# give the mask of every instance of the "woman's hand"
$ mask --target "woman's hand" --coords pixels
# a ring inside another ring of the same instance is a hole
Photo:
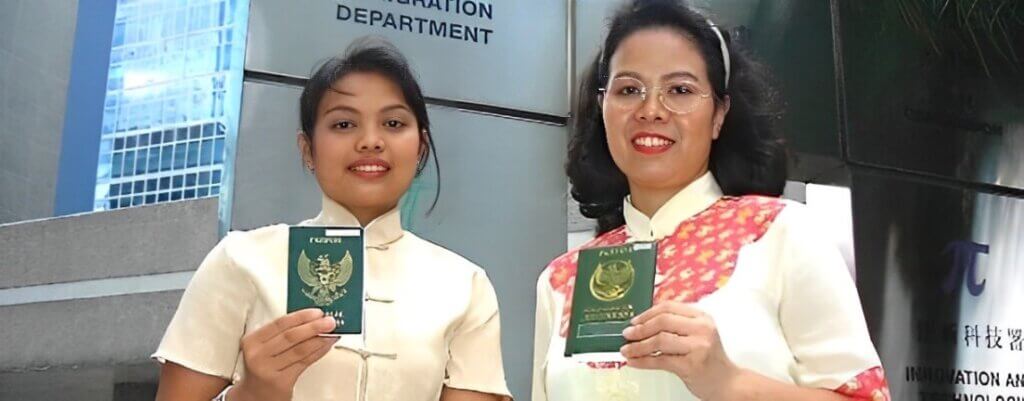
[[[724,351],[714,322],[710,317],[691,305],[678,302],[662,302],[631,320],[632,325],[622,333],[628,342],[620,351],[627,359],[627,365],[641,369],[657,369],[675,373],[700,400],[713,401],[730,399],[743,370],[733,364]]]
[[[290,401],[294,386],[299,376],[312,364],[327,354],[337,340],[337,337],[321,337],[317,335],[331,332],[335,327],[335,320],[330,317],[324,317],[324,313],[318,309],[303,309],[279,318],[244,337],[241,344],[245,365],[245,377],[229,392],[228,399],[235,401],[263,400],[282,401]]]

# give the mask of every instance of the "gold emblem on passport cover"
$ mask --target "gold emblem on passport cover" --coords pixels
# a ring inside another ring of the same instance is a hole
[[[332,264],[327,254],[318,255],[315,263],[309,258],[303,249],[297,260],[297,267],[299,278],[310,288],[302,289],[302,293],[319,306],[327,306],[345,295],[347,291],[344,287],[352,277],[353,267],[353,259],[350,252],[346,252],[343,258]]]
[[[635,278],[635,270],[630,260],[626,259],[618,259],[605,262],[598,265],[590,279],[590,291],[595,298],[602,301],[614,301],[623,298],[632,286]]]

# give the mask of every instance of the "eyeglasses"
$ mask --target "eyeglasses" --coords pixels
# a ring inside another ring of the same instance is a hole
[[[681,80],[654,87],[654,92],[658,93],[658,99],[665,108],[674,114],[686,114],[696,110],[703,101],[711,97],[711,93],[700,89],[697,85],[689,81]],[[634,110],[642,105],[646,100],[648,90],[642,81],[631,77],[620,77],[610,81],[607,87],[599,90],[599,101],[613,107],[629,110]]]

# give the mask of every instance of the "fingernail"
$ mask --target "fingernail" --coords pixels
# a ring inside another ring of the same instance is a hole
[[[627,328],[623,330],[622,335],[627,337],[631,335],[632,335],[633,331],[634,331],[634,327],[627,327]]]
[[[634,317],[630,319],[630,323],[632,324],[636,324],[638,320],[638,317]]]

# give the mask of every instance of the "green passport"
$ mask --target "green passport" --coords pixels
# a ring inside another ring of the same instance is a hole
[[[287,300],[287,313],[308,308],[318,308],[336,320],[337,325],[332,335],[363,333],[364,265],[364,230],[356,227],[291,226],[289,232]]]
[[[657,251],[655,242],[640,242],[618,246],[583,249],[579,251],[576,280],[573,294],[568,337],[566,343],[565,356],[592,353],[617,353],[626,342],[621,333],[629,324],[629,320],[652,306]]]

